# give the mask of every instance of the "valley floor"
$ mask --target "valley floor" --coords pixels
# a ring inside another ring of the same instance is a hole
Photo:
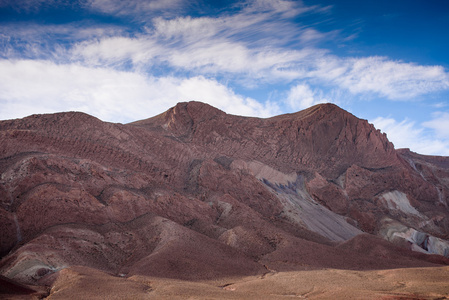
[[[449,267],[396,269],[368,271],[359,271],[331,269],[287,272],[273,272],[260,276],[221,279],[213,281],[186,281],[140,276],[134,276],[127,278],[117,277],[95,270],[83,267],[70,267],[59,272],[58,277],[44,299],[219,299],[391,299],[449,299]],[[8,299],[37,299],[43,296],[43,293],[28,296],[12,295]]]

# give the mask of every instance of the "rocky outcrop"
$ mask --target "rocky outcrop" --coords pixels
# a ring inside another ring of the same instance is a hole
[[[146,275],[185,279],[201,279],[225,276],[262,274],[270,270],[290,270],[325,267],[364,269],[410,266],[428,266],[447,262],[449,231],[449,158],[423,156],[404,150],[395,150],[385,135],[368,123],[331,104],[318,105],[297,113],[265,119],[232,116],[199,101],[179,104],[158,116],[129,124],[106,123],[83,113],[72,112],[34,116],[0,122],[0,234],[0,274],[23,283],[40,284],[67,266],[80,265],[123,276]],[[360,246],[374,247],[379,251],[363,252]],[[379,253],[389,253],[380,264]]]

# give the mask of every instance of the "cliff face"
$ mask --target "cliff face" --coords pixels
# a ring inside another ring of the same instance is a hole
[[[0,222],[3,229],[0,233],[0,274],[25,283],[39,283],[66,266],[83,265],[123,275],[139,274],[188,279],[257,274],[272,270],[327,267],[357,269],[423,266],[448,262],[449,236],[449,158],[423,156],[404,150],[396,151],[385,135],[368,123],[331,104],[318,105],[297,113],[262,119],[233,116],[200,102],[181,103],[158,116],[126,125],[106,123],[85,114],[75,112],[31,116],[23,119],[0,121]]]

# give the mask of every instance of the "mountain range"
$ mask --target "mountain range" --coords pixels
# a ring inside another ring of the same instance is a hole
[[[239,278],[266,278],[275,274],[280,278],[289,272],[318,272],[329,269],[344,272],[375,272],[404,269],[437,270],[449,279],[449,240],[449,157],[425,156],[403,149],[395,149],[386,135],[367,122],[332,104],[320,104],[299,112],[264,119],[231,115],[202,102],[183,102],[155,117],[127,124],[109,123],[79,112],[34,115],[21,119],[0,121],[0,286],[5,294],[28,294],[51,299],[68,298],[68,286],[93,290],[98,287],[84,283],[84,288],[76,285],[73,278],[108,278],[129,291],[139,290],[138,296],[153,294],[155,289],[142,278],[162,279],[177,282],[213,282],[224,292]]]

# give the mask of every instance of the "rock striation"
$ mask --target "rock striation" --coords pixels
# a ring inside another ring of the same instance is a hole
[[[180,103],[158,116],[128,124],[106,123],[86,114],[74,112],[30,116],[22,119],[0,121],[0,270],[0,275],[24,284],[45,285],[67,267],[79,265],[121,276],[143,275],[191,280],[263,274],[269,271],[300,270],[313,268],[376,269],[431,266],[449,263],[449,158],[423,156],[405,149],[395,150],[385,135],[368,123],[332,104],[321,104],[299,112],[266,119],[233,116],[201,102]]]

